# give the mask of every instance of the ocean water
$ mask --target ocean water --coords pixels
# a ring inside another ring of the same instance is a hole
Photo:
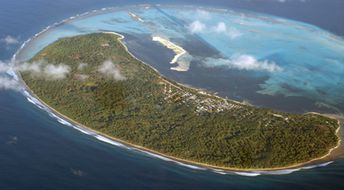
[[[48,113],[31,103],[22,93],[0,90],[0,189],[278,189],[342,189],[344,163],[342,159],[314,168],[295,172],[283,171],[275,174],[291,173],[287,175],[261,175],[253,177],[254,174],[238,173],[223,174],[181,165],[112,143],[107,143],[105,139],[89,135],[62,124]],[[126,43],[134,54],[154,66],[163,74],[177,81],[217,91],[222,95],[241,100],[246,99],[266,107],[273,107],[279,101],[285,102],[277,105],[277,109],[293,111],[305,111],[297,107],[297,101],[302,102],[302,106],[310,110],[321,109],[313,104],[320,99],[342,111],[340,90],[342,79],[340,75],[342,65],[334,63],[335,67],[324,66],[319,73],[325,73],[329,78],[310,76],[304,73],[296,75],[315,84],[310,88],[302,88],[301,95],[289,99],[286,95],[301,82],[284,85],[289,91],[275,95],[269,98],[257,92],[263,89],[268,92],[279,90],[282,85],[274,80],[280,76],[291,77],[286,73],[256,72],[218,68],[212,69],[202,67],[204,60],[196,59],[192,62],[188,74],[180,72],[172,72],[168,63],[173,54],[162,47],[149,41],[152,31],[163,34],[181,44],[193,55],[201,56],[203,51],[207,50],[208,54],[203,56],[211,56],[215,58],[221,56],[231,58],[231,49],[218,42],[205,33],[189,35],[184,26],[192,20],[183,20],[173,13],[181,9],[155,8],[152,12],[133,10],[147,18],[161,18],[161,25],[150,28],[144,27],[139,23],[129,20],[126,12],[120,13],[120,8],[114,13],[102,14],[69,22],[59,26],[39,37],[22,56],[27,58],[55,38],[103,30],[117,31],[126,34]],[[62,0],[52,2],[27,0],[29,1],[0,1],[0,38],[10,35],[18,38],[20,43],[12,45],[0,44],[0,60],[9,60],[24,41],[51,24],[72,16],[96,9],[127,4],[126,1],[70,1]],[[265,2],[260,5],[220,1],[215,4],[211,2],[201,2],[205,4],[242,8],[274,14],[278,9],[285,10],[279,15],[317,24],[316,27],[294,21],[285,21],[307,29],[295,29],[297,33],[301,30],[305,32],[304,36],[315,40],[295,39],[298,45],[303,40],[310,42],[308,46],[307,60],[316,60],[310,62],[307,68],[319,68],[322,63],[317,61],[319,57],[311,57],[314,50],[320,58],[325,55],[342,63],[342,55],[336,53],[341,47],[341,39],[318,28],[319,26],[340,36],[344,29],[338,17],[341,4],[334,0],[326,6],[332,8],[333,16],[332,24],[322,24],[319,20],[310,22],[306,16],[295,17],[295,14],[285,15],[287,11],[300,5],[293,3],[279,4],[271,2]],[[261,55],[265,52],[271,52],[269,47],[280,45],[268,43],[263,52],[248,52],[261,59],[268,59],[275,62],[289,72],[289,61],[281,63],[278,56]],[[140,50],[147,45],[167,56],[146,56],[152,52],[145,53]],[[314,90],[330,86],[332,91],[326,89],[327,94],[312,97]],[[216,14],[223,14],[212,11],[212,17],[215,21],[204,21],[211,25],[218,22]],[[246,89],[237,87],[234,95],[231,84],[249,85]],[[290,51],[280,56],[287,58],[296,52]],[[323,6],[315,6],[320,3],[316,1],[310,6],[322,10]],[[217,86],[212,85],[217,78],[222,78]],[[241,79],[227,84],[228,79],[239,78]],[[290,106],[282,107],[289,101],[294,103]],[[314,36],[308,36],[315,31],[321,31]],[[324,44],[325,49],[319,49],[318,44]],[[143,3],[138,1],[129,1],[130,4]],[[290,44],[290,50],[295,49],[295,44]],[[208,75],[197,75],[208,70]],[[263,21],[254,23],[264,25],[267,21]],[[275,6],[285,6],[286,10],[279,8]],[[237,14],[233,14],[225,18],[232,18]],[[248,96],[253,89],[254,95]],[[326,109],[322,111],[333,111],[333,109]],[[197,48],[192,46],[198,42]],[[268,85],[264,89],[261,84]],[[277,27],[273,32],[280,31]],[[312,96],[306,101],[307,95]],[[317,15],[316,9],[312,14]],[[294,56],[295,61],[300,57]],[[214,77],[215,73],[221,77]],[[200,81],[198,77],[206,79]],[[159,1],[150,1],[154,4]],[[250,73],[253,78],[247,77]],[[306,32],[311,28],[310,34]],[[285,27],[284,23],[280,27]]]

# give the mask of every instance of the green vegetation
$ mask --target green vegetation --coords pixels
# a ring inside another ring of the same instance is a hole
[[[91,34],[82,36],[61,39],[45,48],[34,57],[30,62],[44,60],[52,64],[63,63],[71,67],[71,71],[64,80],[49,80],[33,75],[28,72],[22,72],[23,79],[36,95],[49,105],[64,115],[89,127],[113,137],[171,156],[221,167],[250,168],[266,168],[281,167],[304,162],[324,155],[337,144],[338,138],[335,132],[338,126],[337,121],[319,115],[311,114],[302,115],[276,112],[268,109],[260,109],[220,98],[191,88],[185,87],[162,77],[149,66],[133,58],[118,40],[119,36],[112,34]],[[107,60],[111,60],[126,80],[116,80],[99,72],[97,68]],[[80,63],[87,63],[86,67],[79,69]]]

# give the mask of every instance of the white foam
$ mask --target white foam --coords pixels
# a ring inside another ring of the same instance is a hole
[[[294,169],[287,169],[283,170],[267,171],[262,171],[258,173],[269,175],[283,175],[290,174],[294,172],[300,171],[301,169],[302,168],[298,168]]]
[[[327,162],[315,165],[306,166],[298,168],[292,169],[279,170],[271,171],[262,171],[258,172],[261,174],[270,175],[284,175],[289,174],[303,170],[315,169],[314,168],[329,166],[328,165],[334,162],[332,161],[328,161],[330,162]]]
[[[25,90],[22,91],[22,92],[29,102],[35,105],[41,109],[45,110],[45,106],[43,104],[42,105],[40,101],[30,95],[29,92],[28,92]]]
[[[261,173],[257,172],[232,172],[235,174],[243,176],[251,177],[255,177],[261,175]]]
[[[123,144],[110,139],[100,135],[96,133],[79,126],[74,125],[71,123],[59,117],[55,114],[37,99],[32,96],[28,91],[24,90],[23,89],[23,93],[26,97],[29,102],[46,111],[47,111],[50,116],[56,119],[60,123],[67,126],[72,127],[77,130],[85,134],[90,135],[101,141],[115,146],[124,148],[131,149],[131,148]],[[244,172],[233,172],[216,169],[211,169],[210,171],[220,174],[224,175],[232,173],[239,175],[251,177],[262,175],[280,175],[289,174],[297,171],[316,168],[319,167],[324,167],[334,162],[332,161],[321,164],[308,166],[300,168],[283,170],[271,171]],[[34,35],[34,37],[29,39],[25,41],[14,55],[13,55],[12,59],[13,63],[16,60],[17,56],[31,41],[47,31],[53,27],[69,21],[78,17],[85,16],[89,14],[98,12],[98,10],[94,10],[92,11],[83,13],[79,15],[73,16],[67,19],[65,19],[59,22],[55,22],[52,26],[48,26],[38,33]],[[198,170],[209,170],[205,168],[192,165],[187,164],[173,160],[163,156],[135,148],[135,150],[145,153],[153,157],[155,157],[165,161],[169,161],[187,168]],[[188,69],[187,65],[180,64],[176,67],[170,68],[177,71],[187,71]],[[12,76],[18,81],[18,77],[13,70],[7,73]],[[170,62],[176,63],[180,59],[183,54],[179,55],[176,55],[175,59]],[[106,8],[103,8],[102,11],[106,10]],[[158,70],[152,68],[156,71]]]
[[[225,175],[229,174],[226,172],[227,171],[216,169],[212,169],[212,171],[218,174]]]
[[[54,118],[60,123],[66,126],[72,127],[73,128],[85,134],[93,136],[99,140],[110,144],[113,145],[121,147],[126,147],[127,149],[131,149],[122,144],[117,142],[110,139],[97,134],[97,133],[92,132],[89,130],[85,129],[82,127],[74,125],[70,122],[60,117],[54,113],[49,109],[42,104],[39,100],[31,96],[31,94],[26,90],[23,91],[24,96],[26,96],[27,100],[31,103],[46,111],[50,117]]]
[[[57,119],[59,123],[60,123],[67,126],[73,127],[73,125],[69,122],[63,119],[58,117]]]
[[[307,166],[301,168],[303,169],[311,169],[320,167],[324,167],[329,165],[333,163],[335,161],[328,161],[330,162],[322,163],[322,164]]]
[[[31,96],[30,95],[27,90],[25,90],[24,89],[23,94],[25,97]]]
[[[85,134],[93,136],[97,136],[96,135],[95,133],[82,128],[83,127],[79,127],[78,125],[78,127],[74,125],[72,127],[77,130]]]
[[[115,146],[122,147],[126,147],[122,144],[117,142],[105,137],[100,135],[96,135],[95,137],[99,140]]]
[[[173,161],[179,165],[190,168],[196,170],[208,170],[205,168],[193,165],[186,164],[181,162]]]
[[[148,155],[153,157],[158,158],[165,161],[170,161],[170,162],[174,161],[174,160],[161,156],[157,154],[152,153],[147,151],[143,151],[139,149],[137,149],[137,150],[142,152]]]
[[[42,106],[38,104],[30,98],[28,97],[27,96],[27,100],[31,103],[35,105],[41,109],[44,109],[44,107],[42,107]]]
[[[205,168],[193,165],[187,164],[171,159],[157,154],[142,150],[138,149],[135,149],[146,154],[152,157],[154,157],[165,161],[172,162],[181,166],[197,170],[208,170]]]
[[[58,116],[51,112],[48,112],[49,116],[50,116],[56,119],[58,118]]]
[[[31,103],[36,105],[36,103],[34,101],[27,97],[27,100]]]

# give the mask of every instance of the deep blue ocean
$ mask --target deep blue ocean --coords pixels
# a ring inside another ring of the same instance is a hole
[[[102,142],[91,136],[86,135],[72,128],[62,125],[44,111],[29,103],[22,94],[14,91],[0,90],[0,190],[21,189],[25,190],[52,189],[212,189],[344,189],[344,159],[339,159],[327,166],[307,170],[303,170],[286,175],[264,175],[251,177],[236,175],[223,175],[212,172],[192,169],[155,158],[140,152],[118,147]],[[88,11],[105,7],[147,3],[192,4],[248,10],[270,14],[312,24],[339,36],[344,36],[344,0],[306,0],[305,4],[297,0],[287,0],[283,3],[276,0],[259,0],[179,1],[137,1],[91,0],[58,0],[54,1],[40,0],[0,0],[0,39],[4,38],[9,35],[19,39],[19,43],[11,44],[0,43],[0,60],[5,61],[10,59],[23,42],[49,25],[66,18]]]

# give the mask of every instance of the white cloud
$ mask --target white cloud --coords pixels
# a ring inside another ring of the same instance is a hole
[[[227,30],[226,34],[232,39],[235,39],[241,36],[242,34],[239,30],[233,27],[231,27]]]
[[[16,38],[12,36],[8,35],[6,37],[0,40],[2,42],[6,44],[7,45],[11,45],[20,43],[18,42],[20,41]]]
[[[6,72],[10,71],[12,67],[7,63],[0,61],[0,90],[20,90],[20,84],[15,80],[11,77],[7,75],[6,76]]]
[[[226,32],[227,31],[227,27],[225,23],[223,22],[219,22],[214,28],[213,26],[213,30],[218,33]]]
[[[67,76],[70,71],[70,67],[66,65],[62,64],[56,65],[49,64],[45,66],[43,70],[43,73],[47,79],[52,80],[59,80],[63,79]]]
[[[200,33],[205,31],[206,27],[206,25],[200,21],[198,20],[193,22],[188,26],[189,31],[192,33]]]
[[[30,72],[34,74],[40,74],[42,71],[42,61],[38,61],[40,62],[30,63],[28,63],[26,62],[22,64],[16,66],[15,69],[21,71],[26,72],[24,71]]]
[[[227,25],[223,22],[219,22],[216,26],[212,27],[212,31],[213,31],[217,33],[222,33],[226,34],[229,38],[234,39],[240,37],[242,35],[240,31],[237,29],[233,27],[227,27]]]
[[[126,78],[126,77],[122,75],[119,69],[116,65],[112,63],[113,62],[109,60],[107,61],[106,61],[101,65],[98,67],[98,71],[103,74],[110,77],[113,77],[113,79],[118,80],[125,80]]]
[[[32,76],[45,78],[47,80],[60,80],[66,77],[67,75],[70,71],[70,67],[66,65],[62,64],[55,65],[51,64],[44,64],[43,61],[36,62],[32,63],[28,63],[26,62],[22,64],[16,65],[11,64],[13,63],[7,63],[0,61],[0,90],[18,90],[22,89],[20,83],[11,76],[8,75],[9,71],[17,70],[18,71],[25,72],[29,72]]]
[[[233,27],[227,27],[227,26],[224,22],[220,22],[216,25],[212,27],[208,27],[207,25],[202,22],[198,20],[197,20],[193,22],[187,27],[191,34],[198,33],[215,32],[220,34],[224,34],[228,36],[230,39],[234,39],[240,37],[242,34],[239,30]]]
[[[12,90],[19,91],[21,87],[20,86],[19,82],[15,80],[12,78],[1,76],[0,77],[0,90]]]
[[[20,90],[21,86],[19,82],[12,77],[11,77],[6,74],[8,71],[15,70],[22,72],[28,72],[34,77],[41,77],[47,80],[60,80],[66,78],[69,73],[70,73],[71,69],[69,66],[61,63],[59,64],[51,64],[41,61],[30,63],[24,62],[26,63],[19,64],[14,66],[9,63],[5,63],[0,61],[0,90]],[[104,62],[101,66],[98,67],[98,71],[101,73],[111,77],[116,80],[124,80],[126,79],[121,73],[118,67],[109,60]],[[88,75],[81,75],[81,74],[77,76],[82,80],[88,78]],[[83,67],[88,66],[85,64],[78,64]]]
[[[39,77],[43,77],[48,80],[59,80],[63,79],[70,73],[71,69],[68,65],[62,64],[49,64],[45,63],[42,61],[37,61],[39,62],[28,63],[26,62],[22,64],[16,66],[15,69],[22,72],[29,72],[34,76]]]
[[[0,74],[7,72],[11,67],[8,65],[10,64],[0,61]]]
[[[271,72],[277,72],[282,71],[282,68],[277,65],[276,63],[272,62],[266,60],[262,61],[257,60],[256,58],[250,55],[235,55],[228,59],[218,58],[220,59],[210,58],[206,59],[204,66],[211,68],[216,67],[221,67],[229,69],[248,70],[264,71]]]

